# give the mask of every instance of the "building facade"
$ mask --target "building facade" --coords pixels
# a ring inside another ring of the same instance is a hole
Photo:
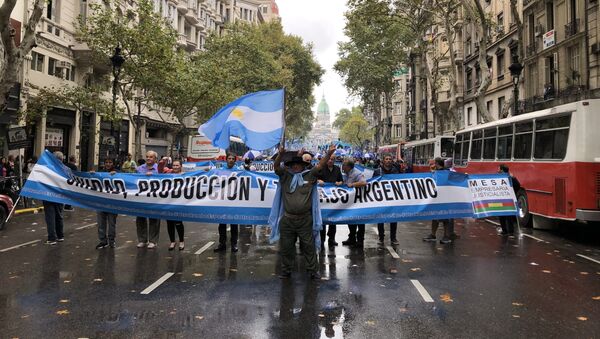
[[[324,94],[318,106],[317,110],[313,124],[312,129],[308,135],[306,144],[312,149],[316,149],[324,145],[328,145],[334,138],[330,118],[331,117],[330,113],[329,106],[326,101]]]
[[[20,76],[21,92],[21,109],[26,110],[28,99],[36,95],[39,87],[81,86],[100,81],[112,71],[106,66],[93,63],[89,48],[77,41],[75,24],[80,17],[84,20],[90,13],[90,0],[49,0],[37,29],[37,45],[25,59]],[[115,157],[118,149],[121,157],[135,149],[134,126],[126,117],[120,122],[103,122],[99,116],[102,112],[79,112],[71,106],[50,108],[44,117],[27,126],[30,137],[33,141],[33,147],[25,150],[25,158],[41,154],[44,150],[61,151],[67,156],[75,156],[82,170],[91,169],[108,156]],[[265,1],[253,0],[154,0],[154,10],[169,20],[178,34],[178,47],[190,52],[202,50],[209,34],[224,34],[226,23],[238,21],[258,23],[263,21],[260,7]],[[170,116],[147,107],[141,107],[141,120],[142,152],[151,149],[162,155],[185,155],[188,136],[179,134],[179,122]],[[32,11],[32,3],[19,0],[11,15],[15,29],[20,32]],[[0,124],[0,130],[19,124],[15,115],[3,115]],[[276,4],[271,0],[266,12],[273,18],[279,17]],[[136,1],[122,3],[123,9],[135,9]],[[198,126],[191,118],[188,125],[194,129]],[[3,141],[4,155],[9,153]],[[137,107],[136,102],[131,102],[132,107]],[[108,88],[105,97],[110,98]]]

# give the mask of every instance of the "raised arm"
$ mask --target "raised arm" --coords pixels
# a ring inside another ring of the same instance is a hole
[[[281,168],[280,164],[283,156],[283,154],[285,151],[285,149],[283,145],[280,145],[278,149],[278,153],[274,161],[274,168],[275,172],[279,171]]]
[[[336,150],[336,146],[335,144],[331,144],[329,148],[327,153],[324,155],[316,166],[317,171],[318,170],[322,169],[326,165],[328,161],[335,151]]]

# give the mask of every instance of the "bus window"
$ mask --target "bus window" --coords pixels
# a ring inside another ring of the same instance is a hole
[[[498,160],[511,160],[512,150],[513,129],[513,125],[508,125],[506,126],[500,126],[498,129],[497,155]]]
[[[440,152],[441,157],[446,158],[450,158],[452,155],[452,153],[454,145],[453,138],[441,138],[441,154]]]
[[[496,137],[497,131],[495,127],[493,128],[484,129],[483,155],[483,160],[495,160],[496,141]]]
[[[425,145],[426,152],[427,156],[426,162],[428,165],[429,161],[429,160],[433,160],[435,156],[434,153],[434,144],[432,143],[430,143]]]
[[[483,131],[479,130],[477,131],[473,131],[472,134],[473,134],[472,139],[470,157],[470,159],[475,160],[479,160],[481,159],[482,147],[482,132]]]
[[[527,160],[531,159],[532,147],[532,134],[533,126],[531,121],[515,124],[515,138],[514,159],[520,159]]]
[[[570,116],[562,116],[562,117],[540,120],[536,121],[535,144],[534,158],[539,159],[555,159],[562,160],[565,156],[567,145],[570,121]]]
[[[467,132],[462,134],[458,134],[456,138],[455,146],[454,159],[454,164],[458,166],[465,165],[467,164],[468,153],[469,143],[469,135]]]

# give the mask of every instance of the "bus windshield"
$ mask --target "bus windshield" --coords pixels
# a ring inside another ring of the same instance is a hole
[[[441,149],[440,156],[443,158],[447,158],[451,157],[453,152],[454,146],[454,138],[441,138]]]

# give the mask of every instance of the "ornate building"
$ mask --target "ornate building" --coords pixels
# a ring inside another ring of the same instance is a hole
[[[309,134],[308,139],[310,147],[315,149],[319,146],[329,144],[333,139],[332,127],[331,127],[329,107],[327,103],[324,94],[322,99],[318,106],[315,119],[312,130]]]

